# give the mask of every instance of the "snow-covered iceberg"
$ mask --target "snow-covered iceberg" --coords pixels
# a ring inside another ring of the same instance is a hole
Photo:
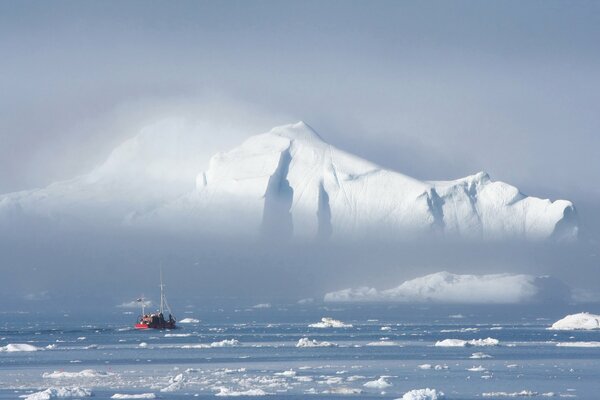
[[[587,330],[600,329],[600,315],[592,314],[585,312],[580,313],[568,315],[562,319],[554,323],[549,329],[554,330]]]
[[[570,295],[569,288],[558,280],[548,277],[536,277],[531,275],[519,274],[460,275],[443,271],[406,281],[395,288],[380,291],[374,288],[362,287],[355,289],[348,289],[327,293],[324,297],[325,302],[433,302],[475,304],[483,303],[502,304],[543,301],[560,301],[567,300]]]
[[[266,133],[252,136],[235,149],[212,156],[208,167],[199,159],[198,134],[192,142],[183,134],[175,134],[166,127],[147,129],[115,149],[104,163],[88,174],[39,189],[0,195],[0,229],[40,223],[83,226],[112,224],[163,229],[172,228],[180,232],[208,232],[212,234],[273,235],[284,238],[307,239],[315,238],[400,240],[426,236],[457,237],[480,240],[515,239],[538,240],[550,239],[573,239],[578,235],[576,213],[572,203],[565,200],[552,201],[527,196],[509,184],[492,180],[485,172],[452,181],[422,181],[382,167],[336,148],[326,142],[307,124],[301,122],[274,128]]]

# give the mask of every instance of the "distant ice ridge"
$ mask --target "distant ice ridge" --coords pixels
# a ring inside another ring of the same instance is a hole
[[[558,301],[566,300],[569,296],[570,292],[568,287],[558,280],[548,277],[537,277],[521,274],[460,275],[442,271],[407,281],[394,288],[380,291],[374,288],[362,287],[355,289],[346,289],[329,293],[324,296],[324,301],[329,302],[431,302],[477,304],[482,303],[505,304],[553,300]]]
[[[269,132],[253,136],[232,150],[214,155],[205,172],[193,144],[186,142],[185,135],[175,134],[166,127],[149,128],[115,149],[104,163],[88,174],[41,189],[0,195],[0,226],[16,226],[24,221],[35,223],[97,225],[111,224],[143,227],[172,228],[178,231],[205,231],[213,234],[274,235],[280,238],[309,239],[353,239],[400,240],[426,236],[457,237],[479,240],[523,239],[527,240],[576,239],[578,228],[574,204],[565,200],[550,201],[524,195],[517,188],[502,182],[495,182],[484,172],[453,181],[422,181],[385,168],[338,149],[327,143],[307,124],[300,122],[274,128]]]
[[[77,387],[53,387],[47,389],[43,391],[36,392],[28,395],[23,395],[19,397],[27,400],[48,400],[58,398],[77,398],[88,397],[92,396],[92,392],[88,389]]]
[[[440,400],[445,398],[443,392],[438,391],[435,389],[426,388],[424,389],[415,389],[408,392],[404,394],[402,398],[396,400]]]
[[[585,312],[569,315],[564,318],[554,323],[549,329],[554,330],[587,330],[600,329],[600,315],[592,314]]]
[[[16,344],[9,344],[0,347],[0,352],[32,352],[40,350],[40,348],[29,344],[22,344],[18,343]]]

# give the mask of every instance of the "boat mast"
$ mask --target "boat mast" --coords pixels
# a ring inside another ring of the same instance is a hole
[[[160,299],[160,308],[159,312],[162,314],[163,314],[164,308],[164,288],[162,272],[162,266],[160,269],[160,292],[161,290]]]

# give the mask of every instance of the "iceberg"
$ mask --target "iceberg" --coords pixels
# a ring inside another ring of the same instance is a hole
[[[207,166],[198,156],[201,152],[198,135],[175,134],[168,126],[149,127],[113,150],[105,162],[86,174],[69,180],[54,183],[44,188],[0,195],[0,229],[47,223],[51,226],[102,227],[107,226],[171,229],[181,232],[277,237],[304,241],[316,239],[349,240],[365,239],[397,241],[426,237],[461,238],[472,240],[575,240],[578,232],[577,214],[572,203],[565,200],[552,201],[528,196],[509,184],[493,180],[484,172],[451,181],[423,181],[388,169],[341,150],[324,141],[319,134],[304,122],[274,127],[268,132],[250,137],[238,147],[214,155]]]
[[[554,330],[589,330],[600,329],[600,315],[591,314],[586,312],[568,315],[562,319],[554,323],[549,329]]]
[[[570,292],[568,287],[561,282],[551,277],[535,277],[531,275],[519,274],[459,275],[443,271],[406,281],[395,288],[380,291],[374,288],[362,287],[355,289],[345,289],[328,293],[324,297],[324,301],[329,302],[426,302],[470,304],[511,304],[527,302],[556,301],[564,301],[569,298]]]

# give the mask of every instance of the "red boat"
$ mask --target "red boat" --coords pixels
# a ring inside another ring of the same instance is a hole
[[[138,321],[135,325],[135,329],[173,329],[177,328],[176,321],[168,304],[164,291],[164,286],[162,278],[162,271],[161,269],[160,280],[160,308],[156,312],[148,314],[145,313],[145,299],[142,297],[136,300],[141,303],[142,309],[142,315],[138,316]],[[168,319],[165,319],[165,308],[168,312]]]

